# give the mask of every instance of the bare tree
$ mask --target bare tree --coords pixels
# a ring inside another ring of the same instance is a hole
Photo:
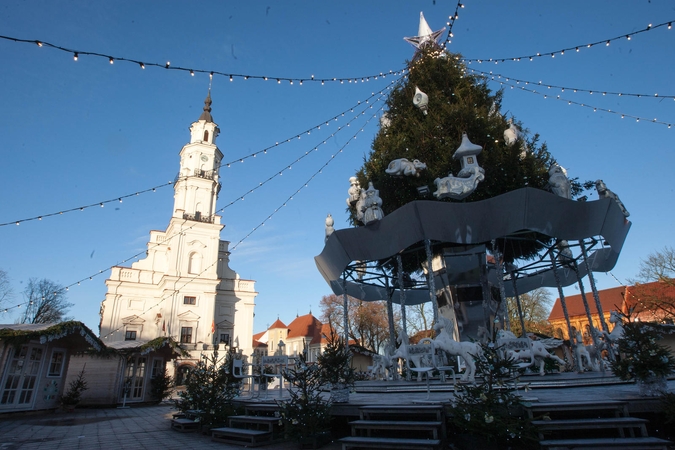
[[[426,303],[422,303],[417,305],[406,306],[406,310],[407,334],[411,337],[421,332],[426,332],[430,330],[433,325],[433,310],[430,302]]]
[[[628,297],[626,301],[636,307],[634,314],[650,320],[673,322],[675,318],[675,251],[673,247],[666,246],[661,250],[649,254],[645,260],[641,260],[636,280],[629,280],[634,285],[627,289]]]
[[[13,291],[9,281],[9,276],[4,270],[0,269],[0,306],[2,306],[4,302],[8,300],[13,297]]]
[[[667,246],[660,250],[649,254],[646,260],[641,260],[637,277],[637,282],[643,282],[662,281],[671,285],[675,285],[675,248]]]
[[[544,288],[537,288],[525,294],[519,295],[525,328],[525,332],[533,332],[551,335],[553,329],[548,321],[549,314],[553,305],[553,300],[549,291]],[[507,298],[507,304],[510,323],[511,331],[519,337],[522,333],[522,329],[515,298]]]
[[[33,324],[58,322],[64,320],[64,315],[73,304],[66,301],[66,290],[61,286],[47,279],[41,279],[31,278],[28,283],[24,291],[24,295],[28,302],[25,311],[20,320],[20,323],[28,323]]]
[[[382,348],[383,343],[389,340],[389,332],[386,302],[381,301],[369,302],[364,302],[348,296],[348,333],[349,337],[365,348],[377,352]],[[340,336],[344,335],[344,308],[343,297],[332,294],[323,297],[320,303],[322,312],[321,319],[324,323],[330,323]],[[394,318],[395,325],[399,322],[398,313]]]

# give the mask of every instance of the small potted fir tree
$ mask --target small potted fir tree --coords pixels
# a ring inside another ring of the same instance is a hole
[[[662,333],[657,324],[626,321],[623,325],[624,333],[622,338],[618,342],[619,358],[610,364],[614,374],[623,380],[636,380],[641,396],[660,396],[667,391],[666,379],[675,369],[675,359],[667,347],[657,343],[662,337]]]
[[[75,379],[70,382],[68,389],[61,397],[60,402],[63,409],[68,412],[74,411],[76,405],[80,403],[82,393],[88,389],[88,384],[85,378],[85,370],[84,366]]]
[[[344,339],[338,336],[331,326],[331,332],[327,339],[327,345],[324,351],[317,359],[322,379],[331,386],[331,401],[335,403],[345,403],[349,401],[349,390],[355,383],[355,371],[351,366],[351,356],[347,347]]]

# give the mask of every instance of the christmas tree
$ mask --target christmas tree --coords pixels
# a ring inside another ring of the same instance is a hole
[[[417,50],[413,59],[407,63],[408,73],[393,90],[387,100],[387,111],[369,154],[357,175],[361,187],[366,187],[370,181],[378,189],[385,215],[410,202],[422,199],[418,188],[426,186],[430,193],[436,190],[434,180],[459,174],[462,166],[453,156],[462,143],[462,136],[464,132],[472,142],[483,148],[476,160],[484,172],[484,180],[479,182],[474,192],[459,201],[444,197],[437,201],[453,201],[474,202],[494,197],[524,187],[548,189],[549,169],[555,161],[544,144],[538,144],[539,138],[536,134],[529,138],[501,113],[502,91],[493,92],[489,89],[485,78],[469,74],[459,55],[447,52],[433,40],[427,39]],[[502,239],[497,241],[506,261],[533,257],[542,247],[534,239],[546,242],[551,238],[530,233],[525,240],[519,235],[517,245],[506,245]],[[403,157],[410,161],[418,160],[427,166],[415,176],[393,176],[385,172],[391,162]],[[420,91],[428,97],[428,105],[414,105],[413,99]],[[352,225],[363,225],[357,218],[356,209],[353,205],[350,209]],[[572,194],[579,194],[579,184],[573,181]],[[408,257],[406,271],[414,270]],[[499,218],[485,218],[492,221]]]

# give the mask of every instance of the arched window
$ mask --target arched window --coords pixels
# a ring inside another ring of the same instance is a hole
[[[204,142],[208,142],[209,140],[209,134],[208,130],[205,130],[204,132],[204,136],[203,140]]]
[[[193,274],[199,274],[201,271],[201,262],[202,258],[200,254],[196,252],[194,252],[190,254],[189,258],[188,269],[188,273]]]

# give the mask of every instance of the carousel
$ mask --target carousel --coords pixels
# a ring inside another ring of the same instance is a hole
[[[602,354],[611,359],[614,355],[612,334],[605,320],[592,272],[608,272],[615,266],[631,224],[627,219],[628,213],[618,197],[600,179],[595,183],[600,199],[593,201],[570,199],[570,183],[563,168],[556,164],[550,169],[549,190],[526,187],[476,202],[412,201],[385,216],[378,190],[370,182],[368,189],[361,189],[357,180],[352,177],[347,201],[364,225],[334,231],[332,217],[327,217],[325,247],[315,260],[318,269],[334,293],[344,298],[346,312],[348,296],[367,302],[386,301],[391,340],[381,363],[379,358],[375,366],[392,367],[392,361],[401,357],[413,372],[427,372],[444,367],[463,372],[462,381],[474,381],[476,342],[495,336],[507,355],[516,359],[522,368],[532,367],[543,375],[543,360],[550,356],[563,366],[566,362],[546,351],[563,343],[560,339],[533,340],[512,334],[505,298],[515,298],[521,323],[520,330],[525,330],[519,296],[537,288],[557,288],[567,322],[568,336],[574,336],[567,312],[563,287],[576,284],[581,293],[591,329],[592,345],[590,349],[572,341],[573,361],[567,362],[568,370],[604,370]],[[462,161],[462,170],[456,179],[437,180],[436,199],[450,197],[460,199],[468,197],[476,186],[474,174],[483,174],[476,157],[481,150],[464,133],[462,144],[453,155]],[[426,366],[412,355],[406,329],[406,307],[428,302],[432,304],[435,338],[426,340],[435,356]],[[389,164],[393,176],[413,176],[424,163],[397,160]],[[522,262],[515,258],[525,248],[538,248],[537,256]],[[603,329],[594,329],[589,302],[595,303]],[[396,340],[393,304],[400,305],[401,323]],[[415,273],[405,267],[419,267]]]

